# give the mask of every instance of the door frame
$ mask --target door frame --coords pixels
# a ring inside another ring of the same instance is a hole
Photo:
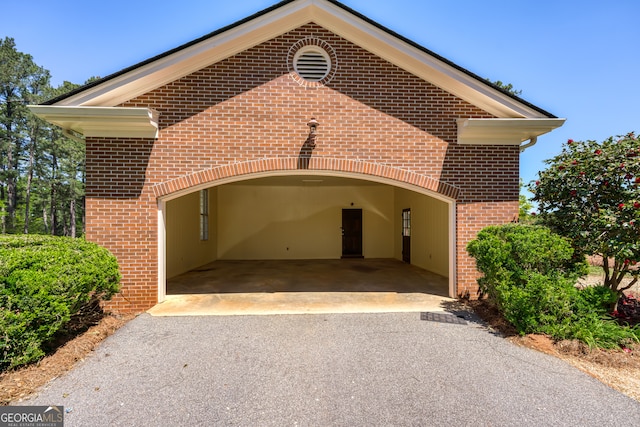
[[[344,208],[341,210],[342,216],[342,222],[341,226],[342,230],[342,249],[341,258],[364,258],[363,253],[363,229],[364,231],[363,222],[363,209],[359,208]],[[345,212],[349,211],[354,213],[358,211],[360,224],[359,230],[359,253],[345,253]]]

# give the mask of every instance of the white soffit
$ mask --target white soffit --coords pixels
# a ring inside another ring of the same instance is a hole
[[[519,145],[523,142],[551,131],[563,125],[566,119],[514,119],[510,118],[500,119],[480,119],[466,118],[468,119],[457,119],[458,131],[458,144],[465,144],[492,145]]]
[[[101,107],[81,107],[30,105],[29,109],[35,114],[48,122],[67,130],[89,137],[119,137],[142,138],[158,138],[158,113],[154,110],[147,108]]]
[[[246,22],[233,26],[227,30],[144,65],[138,67],[60,101],[55,105],[78,106],[115,106],[247,49],[311,22],[315,23],[433,84],[498,117],[542,118],[547,116],[539,111],[493,88],[462,71],[370,23],[335,4],[322,0],[300,0],[288,3]]]

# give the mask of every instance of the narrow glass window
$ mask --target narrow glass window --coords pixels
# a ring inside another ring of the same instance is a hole
[[[200,240],[205,241],[209,239],[209,208],[208,189],[200,190]]]
[[[407,237],[411,236],[411,212],[409,209],[405,209],[402,213],[402,236]]]

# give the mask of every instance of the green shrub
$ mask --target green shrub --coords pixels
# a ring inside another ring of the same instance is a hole
[[[582,259],[575,259],[569,241],[540,226],[510,224],[508,225],[487,227],[478,234],[477,238],[468,244],[467,250],[475,258],[477,267],[484,275],[478,282],[482,292],[492,300],[504,316],[521,334],[532,333],[545,333],[556,339],[579,339],[591,346],[610,348],[640,340],[640,329],[620,326],[606,315],[611,305],[616,299],[616,293],[602,286],[590,287],[581,290],[575,287],[576,279],[588,271],[586,262]]]
[[[573,250],[570,241],[553,233],[547,228],[540,226],[513,224],[507,224],[498,226],[490,226],[480,231],[476,239],[468,243],[467,251],[475,258],[478,270],[485,274],[478,281],[481,291],[494,300],[497,294],[495,287],[501,284],[511,287],[513,286],[522,287],[528,282],[531,272],[536,272],[542,275],[564,277],[569,280],[574,280],[586,273],[588,267],[585,259],[573,259]]]
[[[571,321],[573,314],[571,303],[572,294],[576,291],[565,277],[551,277],[535,272],[530,272],[523,286],[515,286],[501,285],[497,290],[496,301],[506,319],[515,326],[520,334],[541,332],[545,324],[556,323],[564,324]]]
[[[0,236],[0,370],[8,369],[37,360],[44,355],[43,346],[70,320],[71,316],[92,299],[108,299],[119,290],[119,274],[116,258],[105,249],[85,240],[45,236],[26,235],[22,236]]]
[[[590,347],[613,349],[628,345],[632,343],[638,343],[640,340],[640,330],[637,326],[632,328],[619,325],[615,320],[594,315],[589,315],[578,318],[572,327],[564,337],[558,337],[558,339],[577,339],[584,342]],[[556,337],[552,332],[547,334]]]

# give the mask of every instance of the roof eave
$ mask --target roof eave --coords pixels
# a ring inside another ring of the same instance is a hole
[[[566,119],[560,118],[540,118],[536,119],[528,118],[477,119],[469,118],[462,118],[457,120],[458,130],[458,143],[464,145],[520,145],[525,141],[530,140],[553,130],[563,125]]]
[[[286,0],[234,24],[228,26],[209,35],[134,66],[59,98],[49,101],[48,105],[79,106],[114,106],[231,56],[307,23],[313,22],[360,46],[433,84],[498,117],[505,118],[554,118],[555,116],[515,96],[509,94],[487,81],[367,18],[357,12],[334,0]]]
[[[28,105],[28,108],[39,117],[66,130],[88,137],[97,137],[158,138],[158,114],[155,110],[146,108],[63,106]]]

